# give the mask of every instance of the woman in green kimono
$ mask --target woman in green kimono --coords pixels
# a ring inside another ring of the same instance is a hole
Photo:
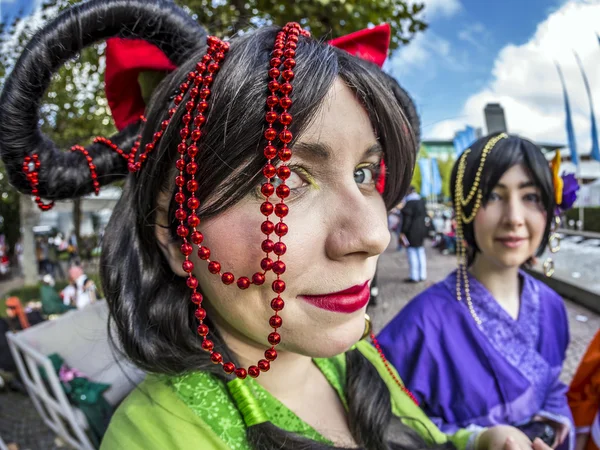
[[[414,115],[377,65],[311,37],[297,24],[259,29],[226,43],[207,35],[187,14],[167,0],[91,0],[66,11],[33,38],[6,82],[0,101],[0,149],[12,183],[47,209],[53,205],[44,201],[80,196],[123,177],[126,185],[103,238],[101,277],[121,349],[149,376],[118,408],[102,444],[102,449],[301,449],[361,448],[370,450],[438,447],[466,449],[549,449],[509,427],[444,435],[427,419],[378,350],[361,337],[369,335],[365,312],[377,259],[389,243],[385,212],[399,202],[409,186],[417,148]],[[107,96],[120,133],[109,139],[99,138],[86,148],[76,146],[71,154],[63,153],[39,131],[38,106],[54,70],[89,44],[112,37],[137,38],[147,41],[111,41],[107,57]],[[172,71],[154,91],[147,107],[137,84],[140,60],[148,62],[148,69]],[[372,35],[382,31],[389,40],[389,28],[367,33],[364,45],[356,34],[343,47],[381,65],[382,56],[368,57]]]

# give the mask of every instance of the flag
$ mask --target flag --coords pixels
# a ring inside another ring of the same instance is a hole
[[[438,162],[436,158],[432,158],[431,162],[432,172],[431,186],[432,194],[436,196],[440,195],[442,192],[442,181],[439,169]]]
[[[476,139],[475,129],[472,127],[467,125],[464,130],[458,131],[455,135],[453,142],[456,153],[457,160],[460,156]]]
[[[569,101],[568,95],[565,82],[560,66],[556,62],[556,65],[563,89],[563,93],[565,105],[566,121],[566,129],[568,140],[568,144],[570,149],[571,155],[571,160],[575,165],[579,164],[578,154],[577,152],[575,135],[573,126]]]
[[[590,107],[591,125],[591,138],[592,142],[591,157],[596,160],[600,162],[600,147],[598,141],[598,135],[591,91],[588,79],[585,73],[583,65],[577,53],[574,53],[579,66],[586,90],[588,97]]]
[[[420,193],[421,197],[429,197],[432,192],[431,164],[431,159],[427,158],[421,158],[418,160],[421,177],[421,191]]]

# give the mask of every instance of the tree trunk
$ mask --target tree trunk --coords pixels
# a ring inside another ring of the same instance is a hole
[[[20,205],[21,225],[23,232],[23,272],[25,285],[34,285],[38,283],[38,265],[36,255],[36,245],[33,227],[38,225],[40,213],[30,196],[24,195],[20,195]]]

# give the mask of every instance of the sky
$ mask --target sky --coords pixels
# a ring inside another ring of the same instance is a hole
[[[469,125],[482,128],[485,134],[483,108],[487,102],[500,102],[504,108],[509,131],[540,142],[566,143],[564,100],[555,62],[559,63],[565,76],[571,104],[579,152],[588,154],[590,146],[590,108],[574,53],[579,54],[591,85],[593,98],[598,104],[595,112],[600,116],[600,47],[596,33],[600,33],[600,0],[420,0],[427,4],[423,15],[430,28],[419,34],[409,45],[397,50],[387,61],[385,67],[413,97],[421,116],[423,137],[431,139],[451,139],[455,132]],[[0,0],[1,16],[31,11],[40,0]]]
[[[7,16],[9,18],[13,17],[17,15],[26,15],[30,13],[37,5],[41,3],[41,0],[0,0],[0,20],[5,20]]]
[[[600,33],[600,0],[425,0],[429,28],[406,47],[396,52],[387,63],[386,68],[414,98],[422,120],[424,138],[451,139],[456,131],[468,124],[485,129],[483,111],[486,102],[500,102],[505,111],[508,131],[542,142],[566,143],[564,99],[555,61],[560,65],[564,73],[571,105],[579,153],[590,153],[590,109],[582,78],[574,54],[575,50],[582,61],[592,89],[592,97],[597,103],[596,113],[600,116],[600,47],[596,33]]]

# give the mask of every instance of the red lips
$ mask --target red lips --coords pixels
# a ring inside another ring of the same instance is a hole
[[[370,290],[368,280],[361,285],[357,285],[342,291],[321,295],[302,295],[299,297],[316,307],[330,311],[344,313],[353,313],[365,307],[370,298]]]

